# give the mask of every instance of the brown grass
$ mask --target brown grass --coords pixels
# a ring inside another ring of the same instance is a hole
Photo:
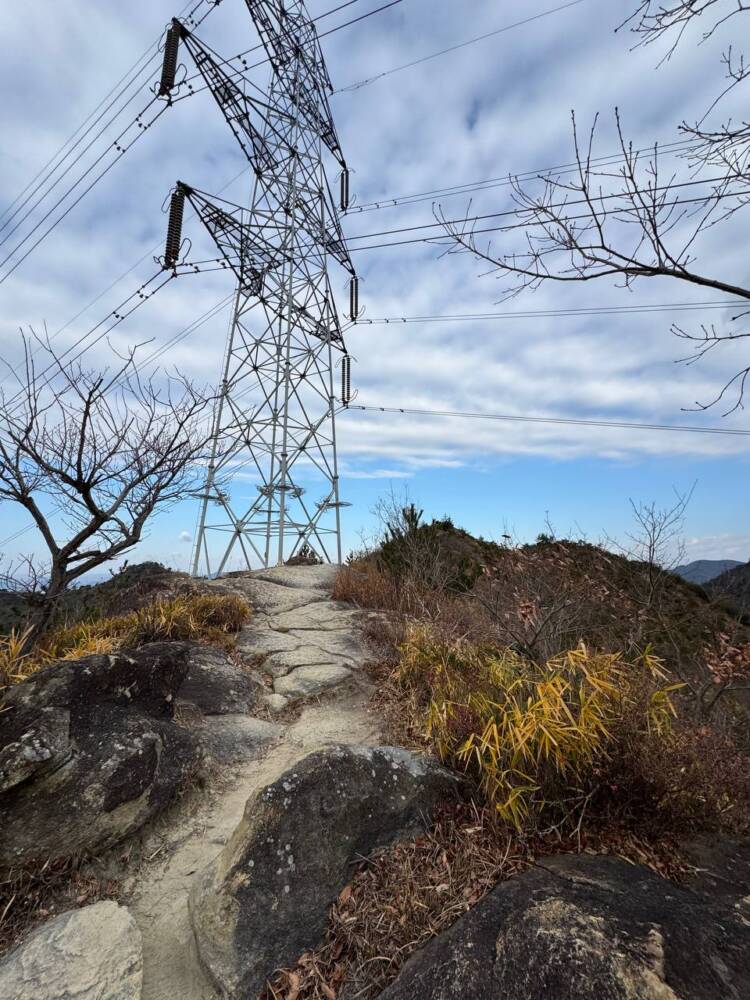
[[[377,609],[414,617],[434,614],[435,607],[445,599],[438,591],[427,590],[421,582],[417,582],[408,577],[396,578],[374,562],[367,560],[360,560],[340,568],[335,580],[332,596],[333,600],[347,602],[364,609]]]
[[[277,973],[260,1000],[335,1000],[346,981],[348,996],[371,1000],[393,981],[409,956],[450,925],[484,897],[495,885],[528,869],[539,857],[577,849],[573,842],[554,838],[524,844],[494,822],[491,810],[468,804],[445,809],[425,835],[376,853],[362,864],[331,908],[326,936],[319,947],[302,955],[294,967]],[[647,845],[632,834],[611,830],[608,838],[588,836],[581,847],[588,853],[613,854],[647,866],[664,877],[682,878],[687,871],[673,843],[667,840]]]
[[[119,884],[115,880],[100,879],[83,871],[78,860],[50,860],[40,868],[13,868],[0,873],[0,954],[10,949],[38,924],[57,914],[102,900],[118,898]]]
[[[59,627],[43,637],[37,648],[27,655],[21,653],[20,637],[14,632],[0,639],[0,688],[21,681],[42,667],[59,660],[73,660],[97,653],[107,653],[126,648],[137,648],[147,643],[159,641],[195,641],[231,645],[231,638],[250,617],[251,610],[248,604],[239,596],[189,593],[168,599],[155,600],[129,614],[95,619]]]
[[[453,527],[439,524],[431,526],[430,541],[445,563],[477,562],[482,570],[472,587],[459,592],[456,588],[424,585],[430,576],[426,569],[393,574],[380,560],[377,550],[357,559],[341,570],[334,589],[338,600],[436,624],[450,637],[510,646],[540,664],[585,642],[592,649],[634,657],[650,648],[676,680],[686,682],[698,717],[701,709],[697,695],[704,684],[714,682],[709,665],[728,638],[738,648],[750,643],[750,631],[698,588],[669,573],[592,545],[568,541],[551,541],[513,548],[482,542]]]

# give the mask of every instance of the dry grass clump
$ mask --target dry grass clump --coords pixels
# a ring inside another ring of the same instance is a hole
[[[58,660],[74,660],[92,654],[108,653],[125,648],[136,648],[147,643],[159,641],[207,641],[226,644],[231,635],[239,631],[251,614],[250,607],[242,598],[232,595],[185,594],[168,599],[157,600],[125,615],[101,618],[56,628],[45,636],[33,653],[21,654],[23,636],[14,631],[8,636],[0,638],[0,688],[24,679],[42,667]]]
[[[39,868],[13,868],[0,873],[0,954],[10,949],[37,924],[56,914],[101,900],[117,898],[119,887],[116,881],[97,878],[81,871],[80,861],[59,859],[49,861]]]
[[[495,885],[528,869],[540,857],[578,848],[577,843],[556,836],[523,843],[506,828],[498,825],[490,808],[466,804],[446,808],[426,834],[376,853],[362,864],[331,908],[326,937],[319,947],[302,955],[294,968],[280,971],[268,985],[260,1000],[335,1000],[346,982],[346,995],[363,1000],[374,998],[392,981],[411,954],[449,926],[485,896]],[[661,875],[679,879],[687,870],[669,839],[647,844],[630,832],[612,830],[607,837],[584,835],[580,848],[589,853],[608,853],[645,865]]]
[[[23,652],[24,646],[30,630],[17,631],[13,628],[8,635],[0,636],[0,690],[24,679],[28,674],[29,655]]]
[[[340,568],[336,577],[332,594],[332,600],[347,602],[361,608],[383,610],[413,617],[434,616],[436,608],[445,602],[445,596],[438,590],[425,588],[424,581],[417,581],[410,576],[396,577],[374,561],[357,560]]]
[[[540,665],[507,648],[484,647],[467,641],[447,641],[429,627],[413,624],[407,630],[395,679],[425,706],[423,721],[426,737],[441,759],[474,776],[484,797],[495,806],[500,819],[519,830],[536,831],[543,819],[569,819],[575,823],[597,784],[593,779],[610,751],[619,721],[635,707],[634,686],[650,683],[649,697],[640,705],[642,716],[631,721],[640,731],[660,733],[668,729],[674,710],[668,696],[677,685],[666,685],[657,660],[645,653],[636,663],[625,664],[618,654],[592,652],[583,645]]]
[[[486,801],[493,805],[499,819],[527,837],[548,829],[579,835],[584,821],[591,827],[626,825],[643,836],[723,828],[744,833],[750,826],[750,759],[730,738],[706,726],[697,727],[681,719],[671,697],[681,685],[668,682],[659,662],[648,652],[628,662],[618,654],[590,651],[585,645],[539,664],[509,649],[445,638],[437,629],[421,624],[408,625],[399,648],[400,662],[392,674],[391,696],[405,695],[401,709],[405,738],[414,742],[421,730],[423,745],[439,755],[444,762],[472,776]]]

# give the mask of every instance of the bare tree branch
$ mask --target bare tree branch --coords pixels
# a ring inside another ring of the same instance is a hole
[[[48,338],[31,335],[49,362],[44,379],[36,371],[28,337],[24,337],[25,361],[18,379],[21,391],[10,395],[0,390],[0,498],[23,506],[38,528],[49,554],[49,571],[42,588],[36,575],[35,588],[38,592],[29,641],[30,646],[49,624],[63,592],[83,575],[129,550],[141,540],[145,524],[156,509],[165,509],[185,496],[202,475],[210,433],[206,412],[210,400],[183,377],[167,377],[166,386],[159,389],[155,380],[141,381],[135,362],[135,349],[119,358],[116,368],[95,373],[76,363],[66,363],[55,353]]]
[[[704,114],[693,125],[683,122],[679,129],[692,141],[685,153],[692,179],[682,182],[674,172],[663,175],[658,145],[645,157],[625,137],[618,111],[614,112],[623,165],[618,169],[595,168],[594,149],[597,120],[583,140],[573,113],[573,143],[577,170],[572,181],[548,175],[531,182],[510,178],[516,209],[513,223],[497,230],[501,249],[482,239],[484,231],[475,219],[448,220],[438,206],[436,216],[450,239],[449,252],[468,252],[491,265],[492,270],[507,281],[502,297],[506,299],[550,281],[564,283],[611,279],[629,289],[639,278],[668,278],[750,301],[750,287],[708,271],[697,263],[704,234],[726,222],[750,203],[750,121],[710,124],[709,120],[729,92],[746,82],[750,72],[743,58],[730,47],[724,55],[725,84]],[[671,44],[664,58],[669,59],[694,21],[702,27],[704,41],[739,14],[750,12],[750,0],[644,0],[625,22],[639,37],[638,45],[649,45],[665,37]],[[673,334],[692,343],[695,349],[688,362],[699,360],[715,347],[749,337],[748,311],[739,311],[726,331],[703,327],[695,334],[673,326]],[[727,413],[741,406],[750,366],[729,377],[711,401],[695,403],[703,410],[721,401],[729,402]]]

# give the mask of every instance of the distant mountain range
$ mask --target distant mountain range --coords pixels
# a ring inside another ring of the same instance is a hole
[[[701,585],[713,580],[720,575],[745,564],[736,560],[704,560],[694,560],[687,564],[676,567],[673,571],[687,581]]]

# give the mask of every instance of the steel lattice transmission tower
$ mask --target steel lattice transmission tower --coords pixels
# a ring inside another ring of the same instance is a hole
[[[202,493],[192,570],[210,575],[222,572],[235,555],[248,567],[284,562],[308,546],[324,561],[341,561],[340,498],[335,421],[337,403],[335,368],[341,366],[342,402],[347,403],[351,370],[328,273],[332,260],[350,274],[351,315],[357,313],[357,280],[340,225],[339,212],[347,209],[349,177],[327,99],[332,89],[317,33],[303,0],[245,0],[273,69],[268,94],[256,96],[245,79],[230,70],[176,19],[168,33],[160,92],[170,94],[174,85],[179,43],[189,52],[251,164],[255,178],[249,211],[179,183],[172,197],[164,267],[178,266],[184,201],[187,197],[213,238],[226,264],[237,274],[237,289],[214,417],[213,454]],[[330,154],[341,170],[340,207],[335,204],[324,163]],[[241,481],[254,480],[255,494],[242,502],[229,494],[228,485],[239,476]],[[310,497],[300,484],[301,477],[321,482],[319,496]]]

